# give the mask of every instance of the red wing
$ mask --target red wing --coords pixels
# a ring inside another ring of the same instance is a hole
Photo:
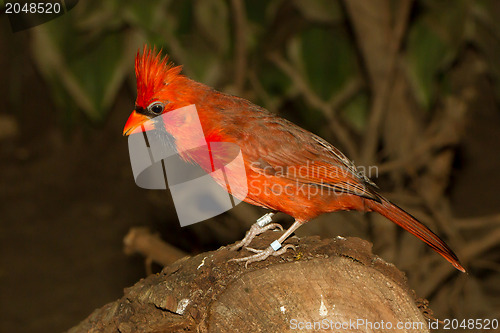
[[[280,177],[303,184],[309,184],[328,188],[335,193],[347,193],[379,201],[378,197],[365,183],[370,183],[342,153],[322,139],[308,132],[303,133],[309,135],[309,141],[301,140],[291,133],[287,133],[289,137],[280,139],[288,141],[288,145],[269,144],[264,147],[260,146],[255,155],[257,159],[253,159],[249,166],[256,172]]]
[[[325,187],[334,190],[338,193],[347,193],[379,201],[378,195],[371,190],[369,185],[376,186],[371,181],[358,171],[354,164],[336,148],[318,136],[284,119],[277,117],[265,110],[251,105],[246,106],[252,109],[252,114],[245,113],[246,117],[233,120],[233,123],[239,123],[237,127],[225,127],[224,137],[240,146],[244,155],[245,162],[254,172],[282,177],[291,181]],[[232,110],[232,115],[236,112]]]

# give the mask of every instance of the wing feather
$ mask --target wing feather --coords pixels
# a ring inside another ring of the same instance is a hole
[[[250,161],[250,168],[258,173],[277,176],[297,183],[324,187],[336,193],[347,193],[379,201],[379,197],[373,190],[374,184],[357,169],[353,162],[332,145],[318,136],[303,129],[284,119],[274,117],[266,120],[267,131],[255,130],[251,132],[263,133],[260,138],[264,144],[254,144],[247,142],[245,148],[246,156]]]

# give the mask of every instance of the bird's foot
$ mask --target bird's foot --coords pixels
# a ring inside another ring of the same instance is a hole
[[[244,238],[239,242],[230,248],[231,252],[237,250],[241,248],[247,248],[247,247],[252,241],[256,236],[268,230],[278,229],[282,231],[283,231],[282,225],[275,223],[268,224],[264,226],[263,227],[258,225],[258,223],[254,223],[246,234]]]
[[[284,253],[289,249],[293,249],[295,252],[295,245],[288,244],[278,250],[274,250],[274,247],[270,246],[264,250],[254,249],[255,248],[246,247],[246,249],[256,254],[249,256],[241,258],[231,259],[228,261],[245,262],[245,268],[247,268],[248,264],[254,262],[262,261],[266,259],[271,255],[278,256]]]

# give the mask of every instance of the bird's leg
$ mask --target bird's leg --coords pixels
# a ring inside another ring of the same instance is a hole
[[[269,223],[272,221],[272,217],[276,212],[269,212],[261,217],[252,225],[250,229],[242,240],[230,248],[231,251],[239,250],[237,249],[244,247],[246,248],[256,236],[266,231],[278,228],[278,229],[283,230],[282,225],[275,223]]]
[[[247,249],[257,254],[242,258],[232,259],[229,261],[245,261],[245,268],[250,263],[264,260],[271,255],[277,256],[285,253],[287,249],[291,248],[295,248],[293,245],[289,244],[281,248],[281,244],[297,229],[304,223],[296,220],[288,230],[284,233],[276,240],[272,243],[270,245],[267,249],[263,250],[259,250],[247,247]]]

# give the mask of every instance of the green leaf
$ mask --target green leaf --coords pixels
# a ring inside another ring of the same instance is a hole
[[[54,98],[62,109],[72,109],[74,104],[90,118],[95,121],[103,120],[116,96],[118,89],[122,85],[126,75],[133,67],[133,56],[137,49],[134,35],[115,32],[105,32],[101,35],[90,35],[82,33],[77,27],[75,22],[79,22],[72,16],[71,12],[58,19],[33,29],[33,56],[40,71],[51,86]],[[80,36],[76,40],[75,36]]]
[[[457,0],[453,6],[449,6],[449,2],[445,1],[428,1],[428,7],[426,12],[420,16],[410,28],[408,40],[407,55],[410,77],[416,92],[417,98],[420,104],[427,109],[431,106],[435,99],[436,89],[441,82],[439,76],[440,72],[448,66],[453,63],[465,38],[465,28],[467,20],[465,2],[462,0]]]
[[[273,64],[269,62],[263,62],[259,67],[259,81],[265,91],[269,96],[281,98],[287,95],[291,84],[290,78],[277,67]]]
[[[341,28],[328,28],[312,27],[304,31],[301,35],[301,44],[302,58],[307,79],[310,82],[313,89],[323,100],[328,100],[343,87],[347,80],[356,74],[358,70],[356,60],[356,56],[354,48],[347,32]]]
[[[412,26],[409,36],[408,49],[408,62],[410,73],[419,103],[427,109],[433,100],[436,89],[436,83],[435,83],[437,72],[443,61],[447,47],[444,42],[423,20],[420,20]]]
[[[126,68],[122,67],[123,47],[123,42],[120,36],[115,34],[111,34],[104,37],[84,54],[79,57],[67,59],[68,67],[70,72],[74,77],[79,87],[78,92],[74,91],[72,92],[84,94],[86,99],[90,100],[90,106],[85,107],[84,110],[93,120],[101,120],[113,101],[120,84],[122,83],[126,73]],[[129,66],[132,67],[132,62]]]
[[[304,17],[310,21],[314,21],[324,23],[336,23],[340,21],[343,17],[342,10],[339,1],[335,0],[316,0],[312,1],[294,0],[293,2],[296,7],[301,13]]]
[[[341,115],[342,119],[351,125],[351,127],[361,133],[365,130],[367,124],[369,112],[369,95],[365,92],[357,95],[342,109]]]

